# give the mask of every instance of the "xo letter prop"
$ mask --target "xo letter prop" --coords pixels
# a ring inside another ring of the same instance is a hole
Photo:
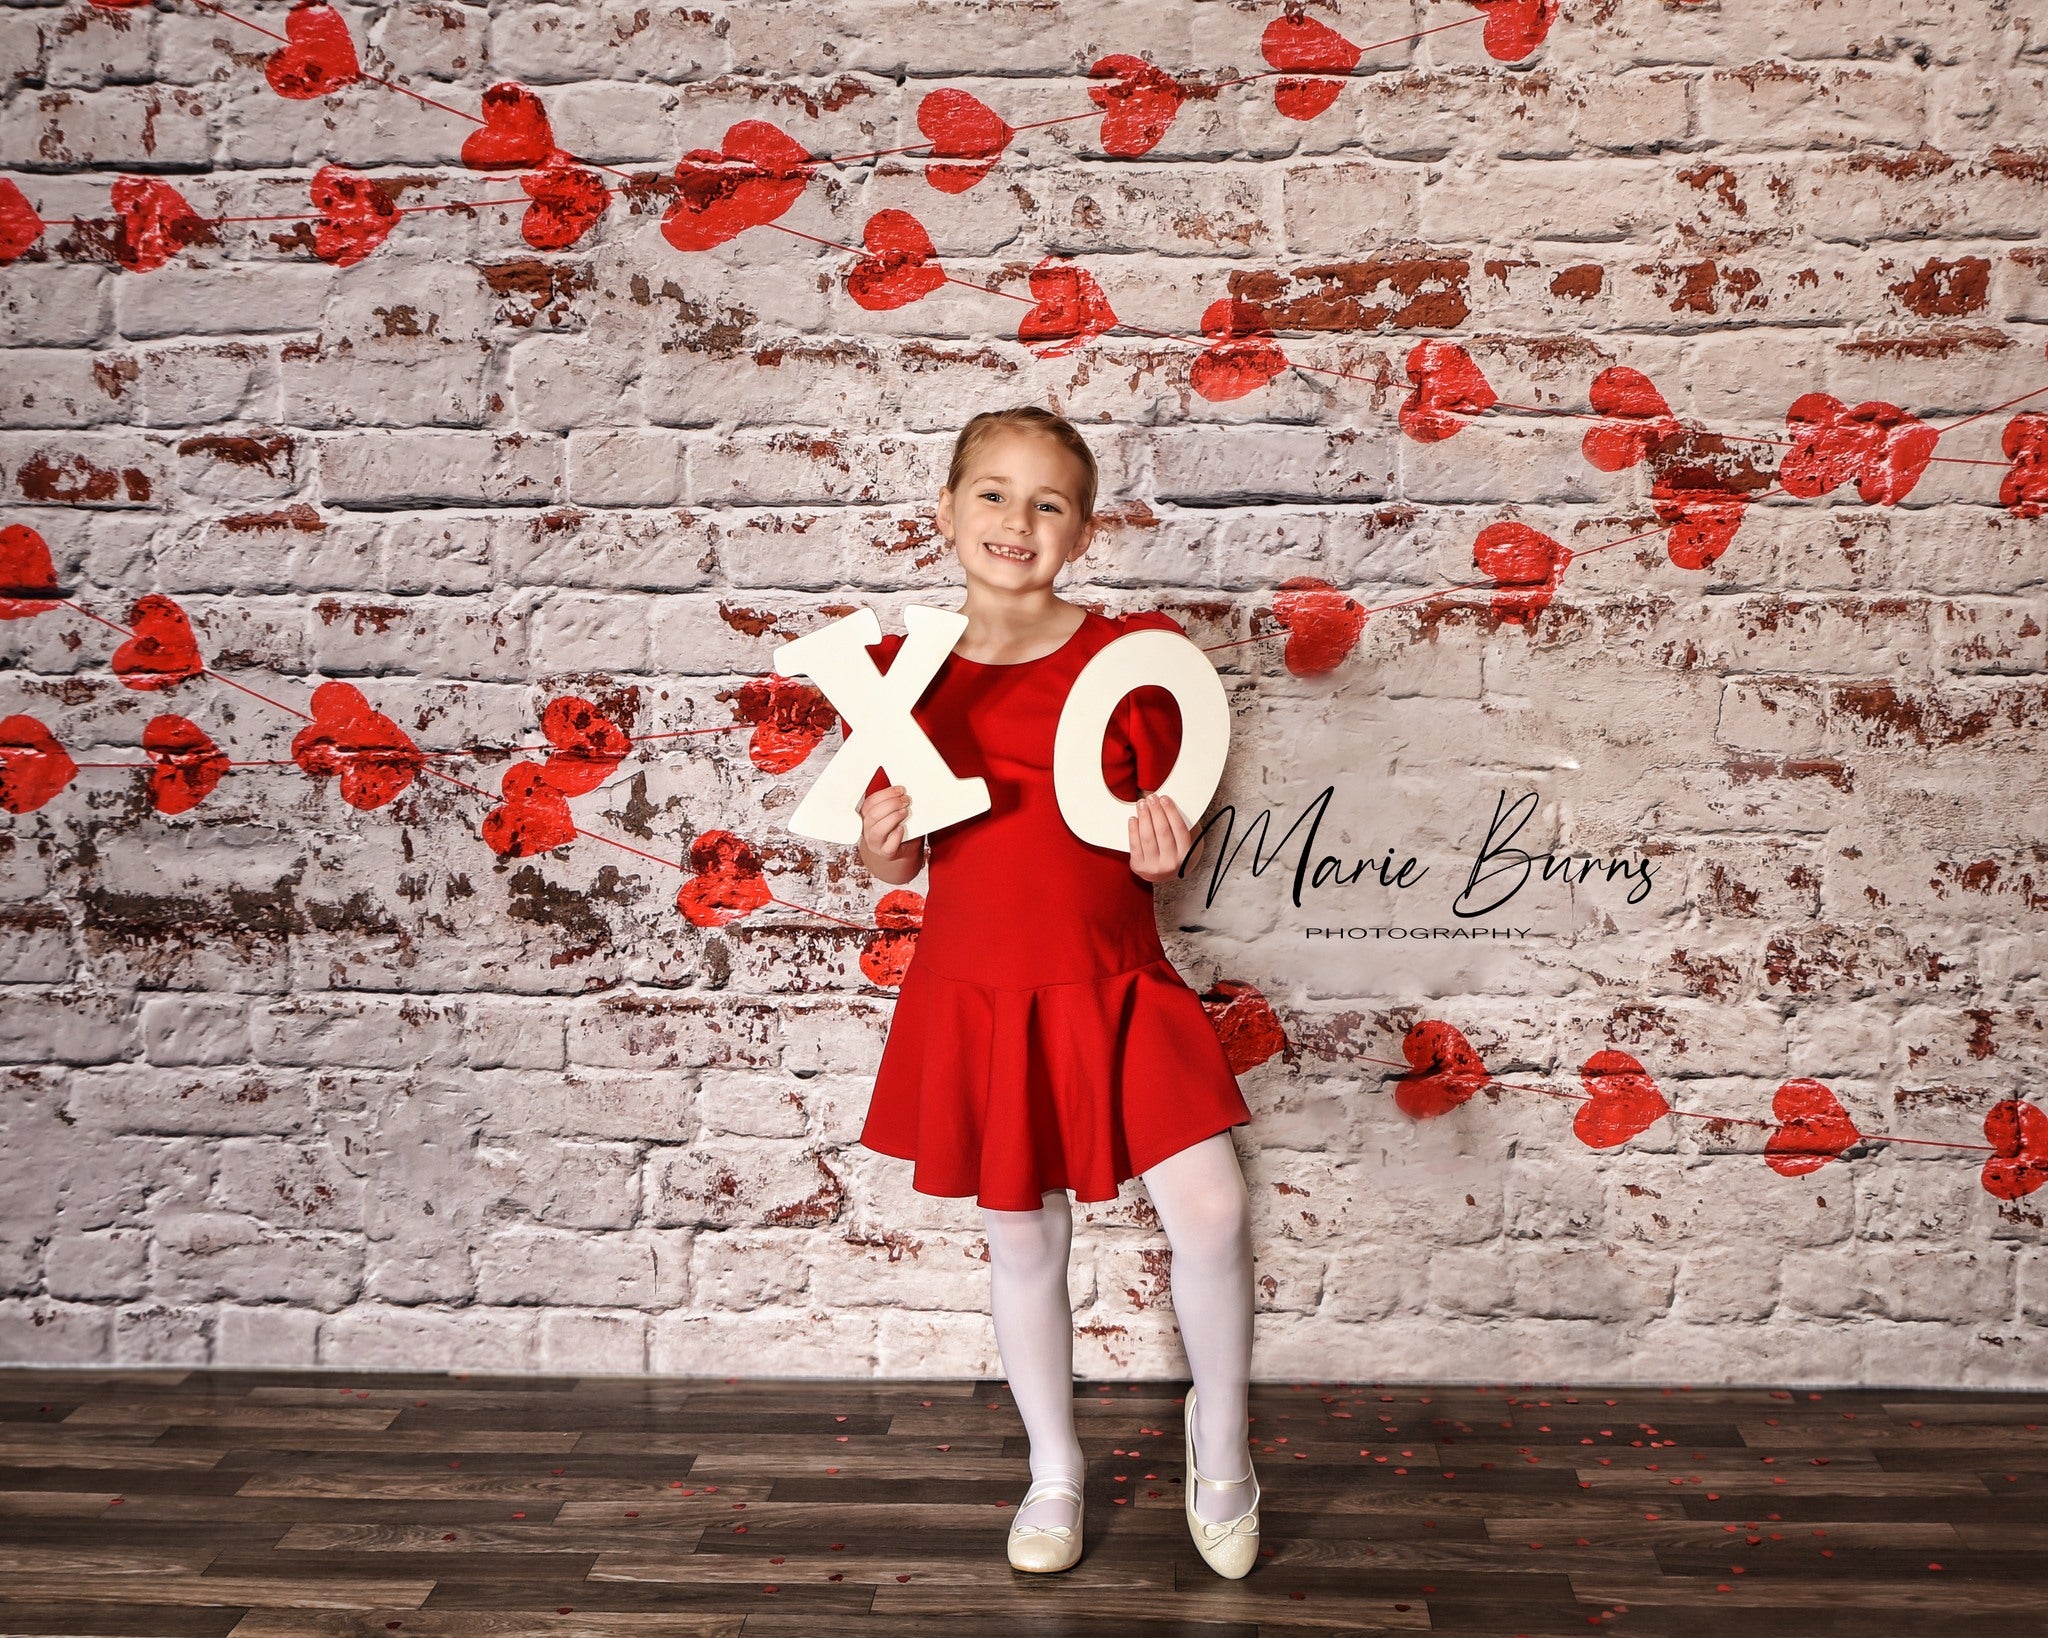
[[[906,638],[885,675],[864,650],[882,640],[876,615],[864,608],[775,651],[775,670],[784,675],[808,674],[850,726],[848,736],[788,821],[792,833],[845,844],[857,843],[862,832],[858,805],[875,770],[882,767],[911,794],[906,836],[922,836],[990,808],[986,780],[956,778],[911,712],[969,622],[962,613],[910,605],[904,609]],[[1102,747],[1110,718],[1128,694],[1148,684],[1167,688],[1181,710],[1181,751],[1161,790],[1191,819],[1205,810],[1219,783],[1227,755],[1230,723],[1228,700],[1220,678],[1201,650],[1178,632],[1146,628],[1107,643],[1084,667],[1069,691],[1056,729],[1053,766],[1055,793],[1063,819],[1079,840],[1128,852],[1128,823],[1137,807],[1114,796],[1101,777]]]

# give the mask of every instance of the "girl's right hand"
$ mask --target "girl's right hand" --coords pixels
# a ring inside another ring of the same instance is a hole
[[[915,862],[923,846],[923,837],[906,839],[905,834],[910,804],[907,788],[901,785],[891,785],[869,793],[863,798],[860,810],[862,821],[861,849],[870,862],[892,867]]]

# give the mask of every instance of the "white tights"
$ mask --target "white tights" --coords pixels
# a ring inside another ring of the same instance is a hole
[[[1252,1348],[1253,1268],[1247,1191],[1229,1132],[1222,1132],[1182,1150],[1141,1174],[1171,1248],[1170,1292],[1197,1395],[1196,1462],[1205,1478],[1243,1480],[1233,1488],[1196,1487],[1198,1516],[1217,1523],[1240,1516],[1252,1500],[1247,1401]],[[1064,1190],[1047,1192],[1038,1211],[983,1210],[991,1263],[991,1307],[1001,1359],[1030,1442],[1030,1469],[1033,1480],[1060,1473],[1083,1482],[1086,1467],[1073,1420],[1073,1312],[1066,1282],[1073,1225],[1070,1196]],[[1034,1502],[1013,1521],[1051,1527],[1076,1522],[1072,1501],[1057,1493]]]

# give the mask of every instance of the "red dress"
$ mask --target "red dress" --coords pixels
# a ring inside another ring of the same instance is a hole
[[[949,654],[911,713],[957,776],[986,779],[991,808],[927,835],[928,882],[922,926],[899,993],[860,1141],[867,1149],[914,1161],[912,1188],[932,1196],[973,1196],[986,1209],[1039,1210],[1042,1192],[1067,1188],[1082,1203],[1115,1198],[1122,1182],[1197,1141],[1250,1120],[1250,1112],[1201,1001],[1167,959],[1158,934],[1152,885],[1131,871],[1127,852],[1085,844],[1066,827],[1054,795],[1052,764],[1057,721],[1070,685],[1096,651],[1131,629],[1182,629],[1164,613],[1108,617],[1090,610],[1061,649],[1024,663],[986,664]],[[1179,714],[1163,687],[1134,690],[1111,719],[1102,766],[1111,791],[1126,802],[1159,787],[1179,750]],[[893,633],[868,651],[885,672],[904,639]],[[894,782],[882,768],[869,784],[871,793]]]

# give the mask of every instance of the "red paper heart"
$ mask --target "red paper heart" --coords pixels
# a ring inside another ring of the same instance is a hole
[[[1304,14],[1289,11],[1270,21],[1261,38],[1262,54],[1273,68],[1285,71],[1311,70],[1349,74],[1361,58],[1361,50],[1338,32]],[[1298,120],[1313,119],[1332,105],[1343,88],[1340,79],[1280,78],[1275,85],[1275,105],[1280,114]]]
[[[1350,596],[1313,577],[1293,577],[1278,585],[1273,601],[1273,615],[1290,633],[1283,650],[1283,663],[1291,675],[1314,676],[1332,672],[1355,648],[1369,611]]]
[[[1729,547],[1744,518],[1749,491],[1769,487],[1769,477],[1754,467],[1749,446],[1734,450],[1714,434],[1688,429],[1656,447],[1651,456],[1653,510],[1661,522],[1669,526],[1666,542],[1667,556],[1676,567],[1696,571],[1710,566]]]
[[[1626,1143],[1669,1113],[1670,1106],[1655,1081],[1632,1056],[1620,1051],[1604,1050],[1591,1055],[1579,1072],[1590,1100],[1580,1106],[1574,1120],[1574,1133],[1591,1148],[1607,1148]]]
[[[1861,1140],[1861,1135],[1834,1094],[1823,1083],[1808,1078],[1784,1082],[1775,1095],[1772,1111],[1780,1124],[1766,1143],[1766,1163],[1781,1176],[1793,1177],[1811,1174]]]
[[[149,784],[152,806],[161,813],[176,814],[190,810],[215,790],[231,766],[230,760],[198,725],[180,715],[166,714],[152,719],[144,728],[143,748],[152,761]]]
[[[0,265],[10,264],[28,251],[41,237],[45,224],[20,188],[10,179],[0,178]]]
[[[1889,403],[1870,400],[1851,409],[1827,393],[1807,393],[1795,401],[1786,416],[1794,447],[1780,463],[1779,480],[1788,495],[1814,499],[1853,479],[1865,504],[1895,505],[1912,491],[1934,454],[1940,434],[1918,418]]]
[[[796,679],[773,674],[749,678],[741,687],[733,703],[737,716],[755,725],[748,743],[749,760],[760,771],[778,776],[800,765],[841,720],[820,690]]]
[[[1489,1084],[1491,1077],[1479,1055],[1460,1031],[1445,1021],[1423,1020],[1411,1027],[1403,1037],[1402,1050],[1412,1069],[1394,1077],[1396,1104],[1406,1115],[1418,1120],[1433,1119],[1453,1111]]]
[[[360,65],[347,23],[336,10],[316,0],[300,0],[285,17],[285,34],[288,43],[271,55],[264,70],[270,86],[281,96],[292,99],[312,99],[336,92],[360,78]]]
[[[529,856],[569,844],[579,834],[563,792],[552,783],[542,765],[521,762],[508,767],[501,780],[502,804],[488,813],[479,826],[482,837],[500,858]]]
[[[2000,487],[2000,500],[2017,518],[2030,519],[2048,515],[2048,413],[2022,412],[2007,425],[2002,438],[2002,452],[2013,462]]]
[[[1593,410],[1604,419],[1586,432],[1581,443],[1584,456],[1595,468],[1612,473],[1640,464],[1657,445],[1677,435],[1682,428],[1663,397],[1644,373],[1626,366],[1614,366],[1600,372],[1592,382],[1589,395]]]
[[[112,250],[118,263],[134,272],[150,272],[162,266],[181,250],[195,243],[211,242],[215,225],[195,212],[179,192],[163,181],[123,175],[111,187],[111,205],[117,221]]]
[[[677,895],[677,908],[694,926],[720,927],[743,917],[772,899],[757,856],[747,842],[728,830],[702,832],[691,845],[688,863],[694,874]]]
[[[611,193],[598,174],[557,156],[540,170],[520,177],[521,187],[534,202],[522,214],[521,230],[524,241],[537,250],[558,250],[572,247],[601,218],[611,199]]]
[[[78,771],[75,763],[40,721],[28,715],[13,715],[0,720],[0,806],[16,814],[37,810],[66,788]]]
[[[1253,984],[1221,978],[1199,998],[1222,1047],[1232,1074],[1244,1074],[1278,1054],[1292,1060],[1295,1053],[1269,1000]]]
[[[58,606],[59,587],[49,548],[41,535],[30,526],[15,524],[0,528],[0,621],[34,617]]]
[[[1189,382],[1196,392],[1210,401],[1230,401],[1263,387],[1288,367],[1288,360],[1274,341],[1258,307],[1224,297],[1212,303],[1204,313],[1200,325],[1205,334],[1219,339],[1192,362]]]
[[[327,681],[314,692],[312,703],[314,720],[293,739],[291,750],[294,760],[311,778],[338,777],[343,800],[358,809],[371,810],[391,801],[414,781],[426,759],[414,742],[391,718],[373,709],[359,688],[344,681]]]
[[[948,87],[928,93],[919,104],[917,122],[930,147],[934,160],[968,160],[974,163],[958,164],[927,162],[924,173],[930,186],[954,195],[968,190],[989,174],[1015,132],[992,109],[967,92]]]
[[[1473,562],[1487,579],[1496,583],[1491,596],[1492,610],[1499,619],[1528,625],[1551,603],[1573,554],[1555,539],[1521,523],[1507,519],[1487,526],[1474,540]]]
[[[1496,60],[1514,62],[1526,57],[1542,44],[1559,15],[1559,0],[1469,0],[1487,16],[1483,31],[1484,49]]]
[[[812,168],[807,151],[770,122],[749,119],[736,123],[725,132],[721,151],[698,149],[687,153],[675,168],[677,198],[663,218],[662,234],[674,248],[684,251],[704,250],[737,236],[747,228],[772,222],[789,209],[802,193]]]
[[[460,155],[466,168],[483,171],[517,170],[548,164],[556,149],[549,117],[539,96],[513,81],[497,83],[484,92],[481,101],[482,121],[464,141]]]
[[[567,695],[549,702],[542,714],[542,731],[553,747],[541,772],[550,786],[565,795],[579,795],[595,789],[607,779],[631,750],[631,739],[591,701]]]
[[[1130,54],[1116,54],[1099,59],[1089,71],[1092,80],[1111,79],[1115,83],[1089,86],[1089,99],[1104,110],[1100,131],[1100,145],[1106,153],[1120,157],[1138,157],[1148,152],[1164,138],[1186,98],[1179,81],[1154,65]]]
[[[2015,1200],[2026,1197],[2048,1184],[2048,1113],[2030,1102],[2016,1098],[1999,1103],[1987,1113],[1984,1123],[1985,1136],[1998,1152],[1984,1164],[1980,1180],[1985,1190],[2000,1199]]]
[[[868,219],[862,236],[867,255],[855,261],[846,274],[848,293],[861,307],[873,311],[896,309],[916,301],[945,284],[947,276],[934,258],[935,248],[924,226],[910,212],[891,208],[876,213]]]
[[[1399,421],[1405,433],[1421,443],[1446,440],[1464,428],[1465,418],[1481,415],[1499,400],[1479,366],[1461,346],[1448,341],[1424,340],[1410,350],[1405,370],[1414,388],[1399,410]]]
[[[877,931],[864,938],[859,958],[860,971],[874,984],[888,989],[899,986],[916,948],[917,933],[921,925],[924,903],[923,896],[903,888],[886,893],[877,904],[875,916]]]
[[[1076,265],[1049,257],[1029,271],[1029,285],[1036,304],[1021,319],[1017,336],[1040,358],[1053,358],[1114,327],[1119,321],[1092,275]]]
[[[369,178],[333,165],[324,165],[315,173],[310,190],[312,202],[322,214],[313,227],[315,256],[339,267],[352,266],[366,258],[387,238],[399,220],[398,208]]]
[[[130,609],[127,622],[133,633],[115,652],[110,665],[125,686],[142,692],[167,689],[204,671],[204,663],[187,616],[172,599],[159,594],[149,594],[137,599]]]

